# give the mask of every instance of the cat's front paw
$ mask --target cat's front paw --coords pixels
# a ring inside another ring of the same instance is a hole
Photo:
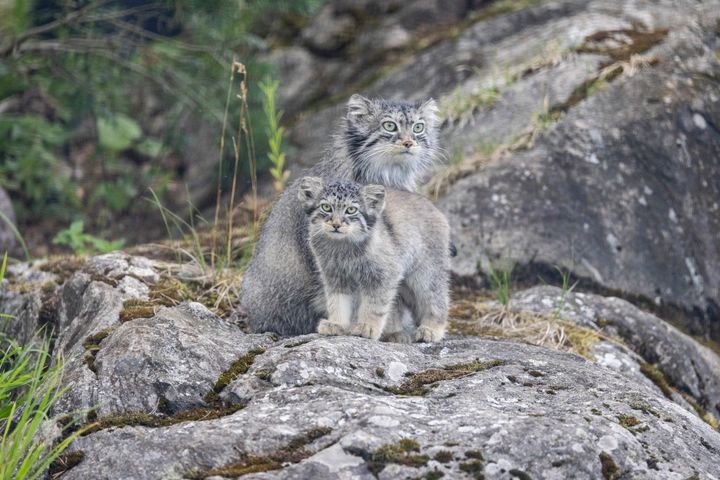
[[[412,339],[411,335],[406,332],[402,331],[398,331],[396,332],[388,333],[383,335],[381,339],[382,341],[403,344],[408,344],[412,343],[413,339]]]
[[[321,319],[318,324],[317,329],[317,333],[324,335],[343,335],[347,334],[347,329],[343,326],[339,324],[330,321],[326,319]]]
[[[421,325],[416,329],[415,334],[415,342],[424,342],[428,343],[440,341],[444,336],[445,333],[444,328],[433,328],[426,326]]]
[[[357,323],[351,328],[350,333],[351,335],[358,336],[375,340],[379,339],[382,332],[381,329],[374,325],[367,323]]]

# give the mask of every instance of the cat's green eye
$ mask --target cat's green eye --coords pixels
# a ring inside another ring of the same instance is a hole
[[[421,133],[423,132],[425,128],[425,124],[421,122],[420,122],[413,124],[413,132],[417,134]]]
[[[324,203],[320,205],[321,210],[328,213],[332,211],[332,206],[326,203]]]
[[[346,209],[346,213],[351,215],[357,213],[358,211],[357,207],[351,206]]]
[[[382,123],[383,128],[388,131],[390,132],[394,132],[397,130],[397,126],[395,122],[390,121],[386,121]]]

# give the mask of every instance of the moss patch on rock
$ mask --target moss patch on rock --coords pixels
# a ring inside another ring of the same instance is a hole
[[[305,447],[314,441],[330,433],[331,429],[324,427],[318,427],[309,430],[291,440],[287,446],[279,450],[263,454],[244,455],[236,461],[219,467],[189,474],[189,478],[196,480],[204,479],[208,477],[217,476],[232,478],[249,474],[282,469],[284,465],[297,463],[312,455]]]
[[[83,268],[87,260],[85,257],[69,255],[63,256],[52,256],[47,259],[47,261],[38,266],[39,270],[53,274],[57,276],[58,283],[63,283],[76,272]]]
[[[48,473],[49,477],[54,479],[59,477],[63,474],[79,464],[84,460],[85,454],[81,449],[76,451],[67,452],[62,454],[51,463],[48,469]]]
[[[430,457],[424,454],[420,454],[420,446],[418,442],[414,440],[405,438],[395,443],[391,443],[382,445],[372,452],[367,461],[369,470],[376,476],[385,468],[387,464],[393,463],[416,468],[424,467],[430,461]]]
[[[429,392],[430,388],[435,384],[441,381],[455,379],[471,375],[474,373],[505,364],[500,360],[492,360],[484,362],[478,359],[472,362],[460,364],[456,364],[436,369],[431,369],[416,373],[409,373],[409,379],[398,386],[390,387],[385,387],[385,390],[396,395],[421,396]]]
[[[243,404],[236,404],[224,407],[200,408],[179,412],[173,415],[168,416],[164,415],[154,415],[142,412],[130,412],[111,414],[99,418],[84,428],[81,434],[84,436],[102,430],[110,428],[120,428],[129,426],[158,427],[165,427],[184,422],[214,420],[234,413],[243,408]]]
[[[210,404],[215,404],[219,403],[219,395],[226,386],[239,376],[246,373],[249,369],[257,356],[265,352],[265,348],[257,348],[249,351],[244,355],[235,360],[229,368],[219,376],[212,389],[203,399]]]
[[[154,302],[138,299],[128,299],[123,304],[123,308],[119,314],[119,318],[120,322],[125,322],[141,318],[150,318],[154,316],[157,311],[158,306]]]
[[[95,364],[95,359],[97,354],[100,349],[100,344],[114,329],[105,329],[95,334],[85,338],[82,345],[86,353],[84,359],[87,366],[92,372],[97,374],[97,370]]]
[[[601,464],[601,470],[604,480],[614,480],[618,478],[620,473],[620,469],[612,458],[609,454],[605,452],[600,452],[599,457]]]

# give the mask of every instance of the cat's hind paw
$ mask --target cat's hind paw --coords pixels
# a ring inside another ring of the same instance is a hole
[[[351,335],[358,336],[375,340],[379,339],[382,332],[381,329],[374,325],[367,323],[357,323],[351,328],[350,333]]]
[[[442,340],[445,334],[444,328],[433,328],[426,326],[421,325],[416,329],[415,334],[415,342],[424,342],[428,343],[435,342]]]
[[[413,342],[412,336],[406,332],[402,331],[395,332],[384,334],[381,338],[382,341],[403,344],[409,344]]]

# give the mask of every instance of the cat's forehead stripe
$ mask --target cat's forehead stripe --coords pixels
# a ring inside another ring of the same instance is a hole
[[[359,193],[359,188],[357,184],[352,182],[344,181],[338,181],[340,182],[329,183],[325,188],[325,194],[334,196],[340,198],[351,196],[357,196]]]

